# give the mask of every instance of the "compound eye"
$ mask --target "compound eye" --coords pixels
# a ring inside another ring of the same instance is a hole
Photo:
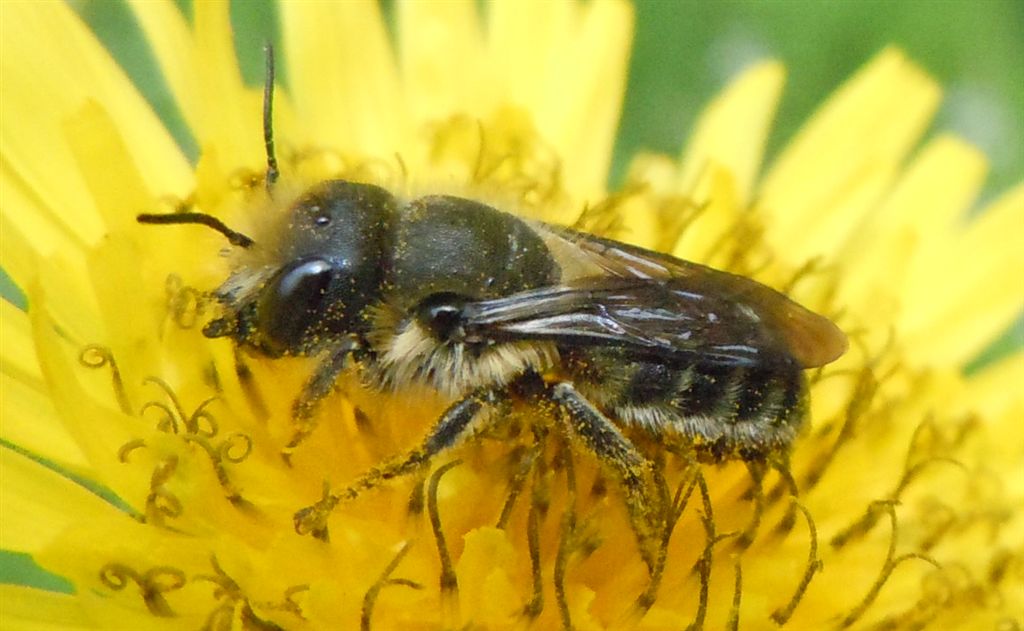
[[[326,309],[335,305],[329,304],[330,297],[328,292],[337,272],[330,262],[317,258],[294,261],[277,272],[261,293],[257,308],[258,330],[265,349],[274,354],[299,353],[305,336],[323,319]]]
[[[463,312],[463,307],[467,301],[466,297],[453,293],[445,292],[431,295],[422,301],[417,310],[417,319],[437,338],[441,340],[452,340],[462,336]]]

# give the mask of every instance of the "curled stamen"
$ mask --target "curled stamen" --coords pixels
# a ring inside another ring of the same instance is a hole
[[[799,282],[815,274],[824,273],[826,270],[822,264],[823,260],[821,256],[816,256],[808,259],[793,273],[789,280],[780,287],[779,291],[785,295],[792,295],[794,289]]]
[[[151,384],[157,386],[170,401],[170,405],[157,401],[148,401],[140,408],[140,416],[145,414],[149,409],[156,409],[161,411],[163,416],[157,423],[156,427],[158,431],[177,434],[184,432],[188,434],[209,437],[216,436],[219,430],[216,420],[206,408],[219,397],[211,397],[205,400],[190,414],[186,414],[183,405],[175,392],[168,383],[159,377],[149,376],[143,380],[143,384]]]
[[[797,518],[798,505],[791,501],[788,506],[785,513],[773,529],[772,534],[778,536],[782,536],[789,533],[795,526]],[[787,466],[780,468],[776,468],[783,480],[786,486],[784,487],[780,484],[776,489],[788,488],[791,495],[791,499],[797,498],[799,491],[795,480],[790,473]]]
[[[208,615],[204,629],[215,630],[240,628],[258,631],[285,631],[284,628],[271,621],[257,615],[251,603],[239,584],[223,570],[215,556],[211,556],[211,564],[214,570],[214,575],[203,574],[195,576],[193,580],[209,582],[215,585],[214,596],[221,603]]]
[[[122,463],[127,463],[129,458],[130,454],[140,448],[143,448],[147,445],[143,439],[136,439],[126,443],[119,448],[117,454],[118,460]]]
[[[163,485],[172,477],[177,468],[178,460],[176,456],[171,456],[160,462],[155,468],[151,476],[150,491],[146,499],[146,509],[145,514],[146,522],[161,527],[165,527],[165,519],[179,517],[183,511],[183,505],[177,497],[165,489]]]
[[[178,420],[173,410],[167,405],[163,403],[154,401],[148,401],[141,406],[139,415],[144,416],[149,409],[158,409],[163,413],[162,417],[157,422],[155,426],[157,430],[165,433],[180,434],[179,424]]]
[[[206,411],[206,407],[211,403],[219,399],[217,397],[210,397],[202,402],[184,422],[186,429],[189,433],[208,437],[212,437],[216,436],[219,430],[218,425],[214,417],[210,413]],[[200,422],[201,420],[206,421],[204,428]]]
[[[275,611],[283,611],[291,614],[305,621],[307,617],[303,614],[302,607],[297,599],[297,595],[310,591],[310,585],[305,584],[289,586],[284,592],[282,600],[277,602],[260,602],[257,607],[262,610]]]
[[[912,559],[918,559],[930,564],[934,567],[941,568],[940,564],[930,556],[919,553],[907,553],[897,557],[888,559],[882,569],[878,578],[864,598],[844,619],[840,624],[840,628],[848,628],[854,624],[874,601],[894,570],[901,564]]]
[[[540,542],[540,531],[542,518],[546,514],[550,501],[547,480],[547,470],[545,458],[537,458],[535,463],[530,506],[527,518],[527,532],[528,550],[531,562],[531,571],[532,591],[530,599],[523,609],[524,615],[529,619],[535,619],[541,614],[544,605]],[[536,444],[540,445],[543,439],[538,433]]]
[[[560,533],[553,574],[553,578],[555,595],[563,627],[567,631],[572,631],[571,615],[565,591],[565,577],[570,555],[573,550],[577,517],[576,512],[576,482],[574,465],[571,450],[565,448],[562,457],[566,472],[567,497],[565,501],[566,507],[560,525]]]
[[[307,584],[295,585],[288,588],[284,591],[284,603],[281,607],[283,610],[291,612],[300,618],[304,618],[300,605],[296,599],[297,594],[308,592],[311,586]]]
[[[430,521],[437,547],[441,566],[440,581],[441,594],[450,594],[457,598],[458,585],[457,577],[447,544],[440,517],[438,506],[438,488],[441,477],[451,469],[461,464],[461,460],[455,460],[438,468],[429,479],[427,496],[428,512]]]
[[[822,563],[818,558],[818,537],[815,523],[808,509],[793,498],[792,502],[804,516],[807,522],[810,538],[810,546],[807,564],[804,574],[793,596],[785,606],[777,609],[771,614],[771,618],[778,626],[783,626],[788,622],[802,598],[815,574],[822,569]]]
[[[748,524],[736,539],[734,544],[737,549],[744,550],[751,547],[761,523],[765,506],[765,497],[763,489],[763,470],[754,463],[747,463],[747,469],[750,474],[752,483],[750,495],[753,505],[753,512]]]
[[[475,156],[473,167],[471,173],[471,181],[477,183],[481,182],[484,178],[483,173],[483,165],[487,151],[486,136],[486,131],[483,122],[477,119],[478,149]]]
[[[719,265],[724,270],[751,276],[755,276],[740,268],[746,253],[753,249],[750,245],[757,243],[763,233],[763,229],[752,224],[751,220],[746,217],[737,217],[710,243],[700,260],[712,261],[721,254],[726,260]],[[726,247],[731,247],[731,251],[722,254]]]
[[[594,205],[585,205],[572,225],[573,229],[605,237],[613,236],[621,228],[623,222],[621,208],[628,201],[646,191],[649,186],[644,183],[633,182],[625,185],[620,191],[610,194],[598,203]]]
[[[146,523],[150,523],[162,527],[166,527],[165,520],[179,517],[183,511],[183,506],[180,500],[164,488],[154,488],[149,493],[146,500]]]
[[[246,434],[239,432],[235,432],[225,438],[218,447],[218,453],[221,459],[225,460],[233,464],[238,464],[246,460],[251,453],[253,448],[253,441],[251,437]]]
[[[919,559],[941,569],[941,565],[937,561],[926,555],[919,553],[907,553],[899,556],[895,555],[898,527],[895,509],[895,503],[891,501],[881,501],[872,503],[868,510],[885,510],[889,517],[891,528],[890,540],[885,561],[879,575],[861,601],[847,615],[840,624],[839,628],[848,628],[856,622],[862,616],[875,600],[896,567],[906,561],[913,559]]]
[[[820,454],[810,465],[803,477],[803,488],[813,488],[821,478],[841,448],[854,437],[860,421],[868,411],[878,390],[881,380],[875,377],[872,367],[868,364],[858,374],[853,393],[850,399],[844,414],[844,420],[838,435],[830,448]]]
[[[691,473],[682,480],[678,485],[667,515],[654,564],[647,587],[638,597],[634,605],[638,612],[642,614],[647,612],[654,604],[663,577],[668,555],[668,549],[674,529],[682,515],[697,484],[697,473]]]
[[[186,583],[185,573],[176,568],[165,566],[154,567],[141,574],[126,565],[118,563],[109,563],[101,568],[99,574],[100,581],[107,587],[114,591],[120,591],[126,588],[132,582],[138,587],[144,603],[151,614],[160,617],[172,617],[176,616],[166,599],[165,593],[181,589]]]
[[[702,523],[705,531],[706,541],[701,557],[696,564],[696,568],[699,573],[700,585],[698,608],[693,622],[687,627],[687,631],[698,631],[703,629],[707,612],[714,546],[723,539],[734,536],[736,533],[717,534],[713,513],[713,509],[707,484],[699,469],[696,473],[696,479],[702,501]]]
[[[741,598],[742,592],[742,572],[741,557],[737,556],[735,560],[734,571],[734,589],[733,598],[730,611],[730,615],[727,624],[728,631],[738,631],[739,627]]]
[[[104,585],[113,590],[118,591],[124,589],[131,582],[139,583],[140,577],[137,572],[130,567],[115,563],[111,563],[102,567],[99,573],[100,580]]]
[[[167,382],[160,378],[155,376],[148,376],[143,379],[143,384],[147,385],[151,384],[157,386],[164,394],[171,403],[174,418],[183,424],[187,416],[176,394]],[[164,406],[167,410],[171,409]]]
[[[834,548],[841,548],[854,539],[866,535],[876,524],[881,514],[879,511],[868,509],[859,519],[835,534],[829,542]],[[887,502],[898,503],[907,486],[920,475],[921,471],[935,464],[941,463],[954,465],[966,472],[964,465],[955,459],[943,457],[931,457],[905,470],[895,488],[889,495]]]
[[[107,347],[97,344],[91,344],[82,349],[79,355],[79,361],[83,366],[94,369],[98,369],[106,366],[110,366],[112,385],[119,409],[125,414],[132,415],[132,409],[119,368],[111,350]]]
[[[892,500],[899,501],[906,487],[918,477],[923,470],[935,464],[944,464],[953,465],[965,473],[968,473],[966,466],[961,462],[953,458],[947,457],[935,456],[922,461],[905,470],[891,496]]]
[[[198,445],[209,457],[219,483],[229,500],[236,502],[242,499],[239,491],[232,482],[224,465],[225,461],[233,464],[237,464],[245,460],[251,452],[253,444],[250,437],[241,433],[233,433],[215,447],[204,436],[189,434],[184,437],[185,441],[191,444]]]
[[[948,505],[937,502],[924,511],[921,518],[921,528],[926,530],[926,534],[921,540],[919,547],[923,552],[927,552],[940,542],[945,535],[956,525],[958,518],[956,511]]]
[[[878,631],[898,629],[926,629],[958,595],[978,590],[978,586],[974,584],[969,571],[959,564],[928,572],[922,579],[922,596],[909,607],[900,612],[886,616],[868,628],[872,631]]]
[[[418,583],[404,579],[392,579],[391,575],[397,568],[411,548],[413,541],[406,541],[375,582],[364,595],[360,619],[360,631],[370,631],[371,627],[372,614],[379,594],[382,589],[390,585],[401,585],[417,589],[423,588]]]
[[[192,287],[185,286],[179,275],[169,274],[165,282],[165,289],[167,297],[166,308],[173,322],[181,329],[190,329],[194,327],[206,308],[206,294]]]
[[[500,529],[506,528],[516,502],[523,489],[540,451],[539,446],[535,445],[518,458],[514,473],[509,481],[506,499],[496,525]]]
[[[661,228],[655,249],[656,251],[671,252],[687,230],[701,217],[710,206],[710,200],[698,202],[687,195],[673,195],[654,200],[658,223]]]
[[[937,610],[946,605],[958,594],[973,588],[976,584],[973,580],[970,570],[961,564],[952,564],[939,569],[926,573],[922,580],[922,597],[918,604],[924,603]]]
[[[774,459],[769,462],[771,469],[777,473],[779,478],[767,495],[766,499],[769,504],[773,504],[784,497],[797,497],[799,493],[798,485],[790,469],[789,465],[788,458],[783,459]]]

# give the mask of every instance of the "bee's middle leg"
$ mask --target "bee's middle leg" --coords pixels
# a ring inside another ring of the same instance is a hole
[[[316,415],[321,403],[333,389],[336,381],[349,365],[353,355],[358,349],[358,342],[347,339],[322,360],[304,386],[302,391],[294,402],[291,410],[292,436],[281,452],[282,457],[289,465],[291,455],[300,444],[306,440],[316,427]]]
[[[605,466],[613,470],[621,482],[627,509],[637,537],[641,555],[650,568],[654,567],[657,544],[665,524],[665,509],[667,498],[663,496],[663,488],[658,483],[652,463],[626,438],[615,424],[575,389],[571,383],[563,382],[552,385],[545,396],[558,406],[563,413],[562,421],[570,436],[579,440]]]
[[[388,480],[413,473],[430,462],[434,457],[486,428],[491,420],[496,418],[510,406],[512,394],[508,388],[483,388],[468,395],[449,407],[435,424],[420,445],[399,457],[368,470],[346,488],[338,492],[326,490],[320,502],[294,513],[295,530],[300,534],[309,534],[327,541],[327,520],[331,512],[340,502],[355,499],[361,492],[375,487]]]

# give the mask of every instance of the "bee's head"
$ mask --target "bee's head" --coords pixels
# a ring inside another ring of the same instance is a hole
[[[214,216],[199,212],[180,212],[168,214],[139,214],[138,222],[157,224],[200,224],[220,232],[236,247],[259,253],[257,265],[246,258],[214,294],[226,308],[226,315],[210,322],[203,330],[208,337],[228,337],[272,355],[313,353],[321,344],[338,335],[358,331],[368,306],[379,297],[392,236],[392,222],[396,204],[394,197],[380,187],[341,180],[326,180],[306,190],[289,208],[284,219],[264,244],[230,228]],[[263,130],[267,158],[266,185],[268,196],[272,199],[278,174],[272,126],[274,74],[273,52],[268,44],[263,116]]]
[[[392,195],[379,187],[340,180],[329,180],[312,187],[292,205],[283,224],[275,257],[280,263],[247,291],[232,296],[231,278],[218,293],[229,308],[228,316],[211,322],[204,331],[210,337],[231,335],[239,341],[256,346],[270,355],[301,354],[315,351],[322,341],[359,330],[364,323],[366,307],[379,300],[390,248],[396,202]]]
[[[214,217],[197,212],[138,216],[141,223],[193,223],[210,227],[225,235],[232,244],[257,254],[252,262],[243,256],[240,264],[215,293],[227,314],[210,322],[203,330],[208,337],[229,337],[273,356],[310,353],[337,336],[359,331],[365,320],[365,309],[379,299],[391,245],[396,201],[392,195],[380,187],[341,180],[328,180],[315,185],[295,200],[276,227],[267,244],[230,229]]]

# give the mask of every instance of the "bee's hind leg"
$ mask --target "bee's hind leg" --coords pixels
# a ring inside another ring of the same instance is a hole
[[[577,391],[571,383],[561,382],[551,386],[546,395],[563,413],[562,422],[571,437],[577,439],[607,467],[614,471],[621,483],[625,502],[638,542],[640,553],[653,572],[656,560],[658,542],[665,524],[665,509],[667,500],[654,472],[654,467],[622,433],[614,423]]]
[[[334,508],[342,501],[355,499],[361,492],[373,488],[386,481],[413,473],[430,462],[437,455],[485,429],[492,420],[500,416],[499,412],[508,408],[511,398],[511,391],[507,388],[484,388],[474,392],[450,406],[432,428],[420,446],[399,457],[372,468],[343,490],[337,492],[326,489],[320,501],[295,513],[294,520],[296,532],[303,535],[308,534],[323,540],[328,540],[327,520]]]
[[[306,440],[316,427],[315,416],[323,399],[331,392],[338,378],[348,366],[353,355],[359,348],[358,341],[346,337],[322,360],[304,386],[302,391],[292,405],[291,416],[293,431],[292,436],[281,452],[282,458],[290,465],[291,455],[300,444]]]

